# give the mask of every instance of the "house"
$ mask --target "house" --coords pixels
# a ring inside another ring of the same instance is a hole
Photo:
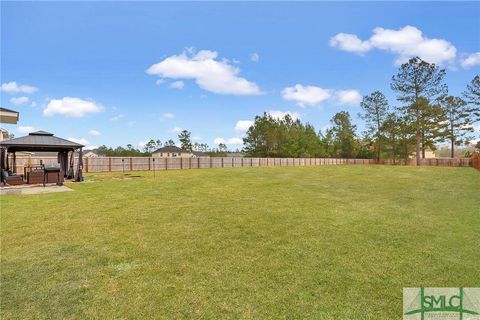
[[[19,119],[19,112],[4,108],[0,108],[0,122],[3,123],[13,124],[17,124],[17,123]]]
[[[195,157],[194,153],[188,151],[180,148],[176,146],[167,146],[160,148],[155,151],[152,153],[152,157],[157,158],[168,158],[177,157],[188,158]]]
[[[19,119],[19,113],[15,111],[9,109],[3,108],[0,107],[0,123],[14,124],[18,124],[17,123]],[[0,141],[8,140],[10,137],[10,135],[6,129],[2,128],[0,128]]]
[[[83,155],[83,157],[90,158],[104,157],[106,155],[99,153],[100,152],[96,149],[86,151]]]
[[[0,128],[0,141],[7,140],[8,140],[10,136],[7,130],[2,128]]]

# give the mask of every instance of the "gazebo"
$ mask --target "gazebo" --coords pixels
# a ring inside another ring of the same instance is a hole
[[[82,168],[83,170],[82,153],[82,149],[84,145],[54,136],[54,134],[43,131],[33,132],[26,136],[0,142],[0,163],[2,171],[9,171],[11,167],[16,174],[16,152],[54,152],[58,153],[58,160],[60,171],[64,174],[64,178],[73,179],[78,182],[83,181]],[[78,150],[78,165],[74,173],[74,152]],[[9,162],[9,154],[11,154],[11,165]],[[2,173],[2,181],[4,180]],[[45,166],[43,169],[46,170]]]

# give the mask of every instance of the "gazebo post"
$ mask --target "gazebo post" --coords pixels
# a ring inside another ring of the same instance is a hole
[[[83,176],[82,172],[83,168],[83,151],[81,147],[79,151],[78,165],[77,170],[77,174],[75,180],[76,182],[80,182],[83,181]]]
[[[2,174],[0,177],[0,182],[5,182],[3,176],[3,170],[7,170],[8,164],[5,162],[8,162],[8,158],[6,158],[7,153],[7,149],[2,147],[0,149],[0,174]]]
[[[17,172],[16,167],[16,153],[14,150],[13,155],[12,164],[13,168],[13,172],[15,173]]]
[[[74,179],[75,174],[74,173],[74,148],[73,150],[72,148],[71,153],[69,156],[70,151],[67,152],[67,158],[69,159],[68,163],[68,167],[67,172],[68,170],[67,177],[69,179]]]

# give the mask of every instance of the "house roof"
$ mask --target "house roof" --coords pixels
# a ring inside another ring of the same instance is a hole
[[[83,145],[75,142],[60,138],[56,137],[51,133],[43,131],[31,132],[28,136],[16,138],[9,140],[1,141],[0,144],[1,147],[5,147],[9,149],[9,151],[46,151],[55,152],[69,150],[78,149],[83,147]]]
[[[154,151],[153,153],[157,153],[161,152],[166,153],[164,152],[171,153],[189,153],[189,151],[182,149],[176,146],[166,146],[161,148],[160,148]]]
[[[19,118],[19,113],[16,111],[1,107],[0,108],[0,122],[3,123],[15,124],[18,122]]]

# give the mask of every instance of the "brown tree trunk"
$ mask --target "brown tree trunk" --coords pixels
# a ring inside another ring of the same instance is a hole
[[[450,121],[450,132],[451,148],[451,158],[453,158],[455,157],[454,150],[454,146],[455,138],[454,134],[453,121]]]
[[[416,132],[415,136],[416,144],[416,162],[417,166],[421,164],[421,158],[420,160],[421,154],[421,145],[420,126],[419,120],[420,118],[420,111],[417,104],[418,103],[417,99],[419,99],[417,97],[415,101],[416,107]]]

